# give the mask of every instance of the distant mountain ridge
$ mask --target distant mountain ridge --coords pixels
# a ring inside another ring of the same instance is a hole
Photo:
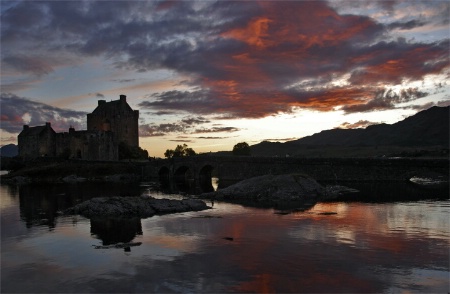
[[[449,128],[450,106],[444,107],[439,107],[435,106],[418,113],[394,124],[383,124],[373,125],[363,129],[336,129],[326,130],[297,140],[284,143],[264,142],[251,146],[252,155],[257,156],[272,156],[275,154],[294,154],[295,150],[308,148],[308,146],[336,148],[353,147],[359,147],[363,148],[367,147],[388,146],[413,147],[419,147],[434,146],[448,149],[450,144],[449,141],[450,133]]]
[[[0,156],[5,157],[13,157],[18,155],[18,146],[14,144],[8,144],[1,147],[0,148]]]
[[[288,143],[294,142],[301,145],[323,145],[346,146],[367,146],[386,145],[409,146],[425,146],[442,145],[448,146],[449,142],[449,113],[450,107],[439,107],[435,106],[391,125],[385,124],[372,125],[364,129],[336,129],[328,130],[294,141]]]

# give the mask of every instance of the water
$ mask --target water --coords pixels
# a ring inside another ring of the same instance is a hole
[[[157,197],[181,198],[181,195],[166,195],[154,192],[151,185],[137,185],[131,186],[79,184],[75,185],[0,187],[1,207],[1,292],[35,292],[160,293],[274,292],[324,292],[329,293],[368,292],[401,293],[405,292],[430,293],[447,293],[449,289],[450,201],[446,199],[434,200],[375,202],[344,202],[318,203],[311,210],[284,215],[276,214],[274,209],[251,208],[235,204],[215,202],[212,210],[157,216],[145,219],[100,219],[90,220],[80,216],[61,216],[58,211],[95,196],[152,194]],[[143,242],[140,246],[124,248],[94,249],[99,245],[117,244],[119,242]],[[376,193],[383,193],[380,187]]]

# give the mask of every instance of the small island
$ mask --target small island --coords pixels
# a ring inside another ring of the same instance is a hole
[[[207,206],[204,201],[197,199],[184,199],[180,200],[166,199],[157,199],[148,196],[134,197],[121,197],[115,196],[113,197],[103,197],[93,198],[76,205],[64,211],[64,214],[69,215],[79,214],[88,218],[97,217],[132,217],[147,218],[156,215],[194,211],[200,211],[212,208]]]

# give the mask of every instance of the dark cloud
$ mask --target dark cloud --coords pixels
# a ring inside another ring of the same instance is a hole
[[[98,98],[104,98],[105,96],[101,93],[97,93],[94,95]]]
[[[445,107],[450,106],[450,100],[442,100],[444,101],[431,102],[421,105],[411,105],[403,107],[405,109],[412,109],[418,111],[422,111],[430,108],[434,106],[443,107]]]
[[[393,42],[381,42],[360,51],[360,54],[352,56],[352,62],[355,66],[355,70],[352,71],[351,83],[361,85],[373,85],[377,83],[381,83],[391,85],[400,84],[404,81],[410,80],[414,81],[423,79],[428,74],[436,74],[442,72],[449,64],[449,57],[446,52],[450,45],[448,40],[433,44],[411,44],[401,40]]]
[[[26,98],[17,96],[13,94],[4,93],[0,94],[1,106],[1,129],[11,133],[19,133],[23,128],[24,123],[33,126],[43,125],[47,122],[50,122],[54,131],[67,131],[71,125],[77,129],[81,129],[85,127],[86,113],[78,111],[58,108],[42,103],[30,100]]]
[[[229,137],[217,137],[205,136],[202,136],[198,137],[195,138],[199,139],[204,139],[208,140],[212,139],[210,140],[217,139],[226,139]]]
[[[203,128],[195,129],[195,132],[194,130],[193,134],[206,133],[210,133],[225,132],[229,133],[231,132],[235,132],[240,130],[239,128],[231,127],[213,127],[211,128]]]
[[[140,136],[145,137],[158,136],[162,136],[173,133],[188,133],[192,131],[192,127],[203,124],[209,123],[210,121],[201,116],[199,117],[188,117],[184,118],[177,122],[173,123],[165,123],[157,125],[153,124],[140,124]]]
[[[409,20],[411,21],[403,22],[395,22],[388,25],[387,26],[388,29],[394,29],[409,30],[426,25],[428,23],[418,20]]]
[[[190,134],[213,133],[226,132],[226,133],[239,131],[239,129],[234,127],[230,127],[214,126],[210,127],[194,128],[196,126],[209,123],[210,122],[202,117],[195,118],[189,117],[174,123],[165,123],[157,125],[155,124],[144,124],[140,125],[140,136],[142,137],[163,136],[171,134]]]
[[[197,44],[194,54],[182,48],[190,44],[175,44],[180,51],[188,57],[190,64],[177,62],[178,69],[193,73],[202,78],[196,79],[203,90],[191,91],[174,91],[158,94],[155,101],[142,102],[141,106],[159,109],[183,110],[201,114],[218,112],[227,114],[231,117],[261,117],[282,112],[289,112],[296,107],[310,108],[327,112],[338,106],[355,106],[352,110],[369,111],[372,106],[377,109],[387,109],[399,102],[394,99],[380,100],[376,93],[386,86],[399,84],[406,80],[421,80],[426,74],[439,73],[448,66],[448,41],[433,44],[409,43],[402,39],[388,42],[378,40],[392,28],[411,28],[425,24],[418,21],[400,22],[384,26],[367,17],[350,15],[339,15],[322,2],[299,2],[264,2],[261,6],[261,14],[248,19],[247,23],[241,24],[221,33],[222,38],[206,49]],[[331,85],[333,79],[349,73],[351,86]],[[204,57],[208,58],[208,66],[204,65]],[[297,85],[298,80],[303,82]]]
[[[15,69],[20,72],[27,73],[31,73],[37,76],[42,76],[50,73],[54,70],[51,65],[45,62],[42,57],[38,56],[13,55],[12,55],[2,58],[2,62],[5,66],[9,66]]]
[[[127,83],[135,81],[137,79],[115,79],[111,81],[122,83]]]
[[[435,106],[444,107],[450,106],[450,99],[448,100],[439,101],[435,104],[437,105]],[[449,98],[450,98],[450,97],[446,97]]]
[[[155,109],[159,109],[163,111],[178,110],[190,110],[195,109],[194,113],[210,113],[211,109],[214,109],[214,105],[217,102],[209,96],[209,91],[205,90],[193,91],[194,92],[184,91],[176,91],[174,90],[152,95],[156,99],[152,101],[144,101],[138,104],[139,107],[144,108]]]
[[[195,117],[190,117],[188,118],[182,119],[182,121],[184,124],[191,125],[195,125],[207,123],[211,122],[203,117],[199,117],[193,118]]]
[[[164,136],[165,135],[171,133],[184,133],[186,130],[186,126],[182,124],[172,123],[164,123],[159,125],[151,124],[144,124],[139,126],[139,136],[144,137]]]
[[[289,112],[299,108],[327,111],[343,106],[347,112],[394,108],[399,101],[395,99],[380,99],[378,92],[389,86],[400,85],[406,81],[421,81],[426,75],[441,73],[449,67],[448,40],[432,43],[422,43],[399,38],[393,42],[389,33],[395,29],[410,30],[432,23],[430,18],[402,20],[385,25],[367,16],[344,14],[324,1],[182,1],[161,2],[153,1],[115,1],[113,6],[109,1],[64,1],[34,2],[24,1],[7,8],[2,15],[2,63],[15,71],[40,77],[53,71],[55,66],[67,61],[51,59],[51,56],[70,55],[74,58],[101,56],[117,66],[142,72],[158,69],[168,69],[185,76],[193,90],[183,91],[174,90],[158,93],[141,102],[139,106],[163,114],[183,111],[200,115],[219,115],[230,118],[254,118]],[[391,13],[396,5],[395,1],[374,3]],[[448,11],[448,4],[444,3],[441,11]],[[147,134],[160,134],[149,130],[142,131]],[[335,82],[348,77],[347,83]],[[357,3],[361,7],[369,4]]]
[[[428,93],[418,90],[418,88],[410,88],[406,89],[402,89],[400,92],[396,92],[391,89],[381,89],[374,93],[374,98],[369,100],[367,103],[361,104],[347,105],[340,108],[346,112],[344,113],[364,112],[385,110],[392,109],[396,108],[396,105],[401,103],[408,102],[424,97],[428,95]]]

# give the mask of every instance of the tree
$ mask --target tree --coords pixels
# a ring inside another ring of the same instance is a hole
[[[166,158],[179,157],[183,157],[192,156],[196,155],[196,152],[191,148],[187,148],[189,147],[185,144],[181,145],[177,145],[175,149],[176,150],[167,149],[164,155]]]
[[[238,156],[250,156],[251,154],[251,150],[249,145],[245,142],[240,142],[242,143],[239,143],[234,146],[232,151],[233,155]]]
[[[172,158],[174,155],[174,150],[167,149],[164,154],[165,157],[168,158]]]

